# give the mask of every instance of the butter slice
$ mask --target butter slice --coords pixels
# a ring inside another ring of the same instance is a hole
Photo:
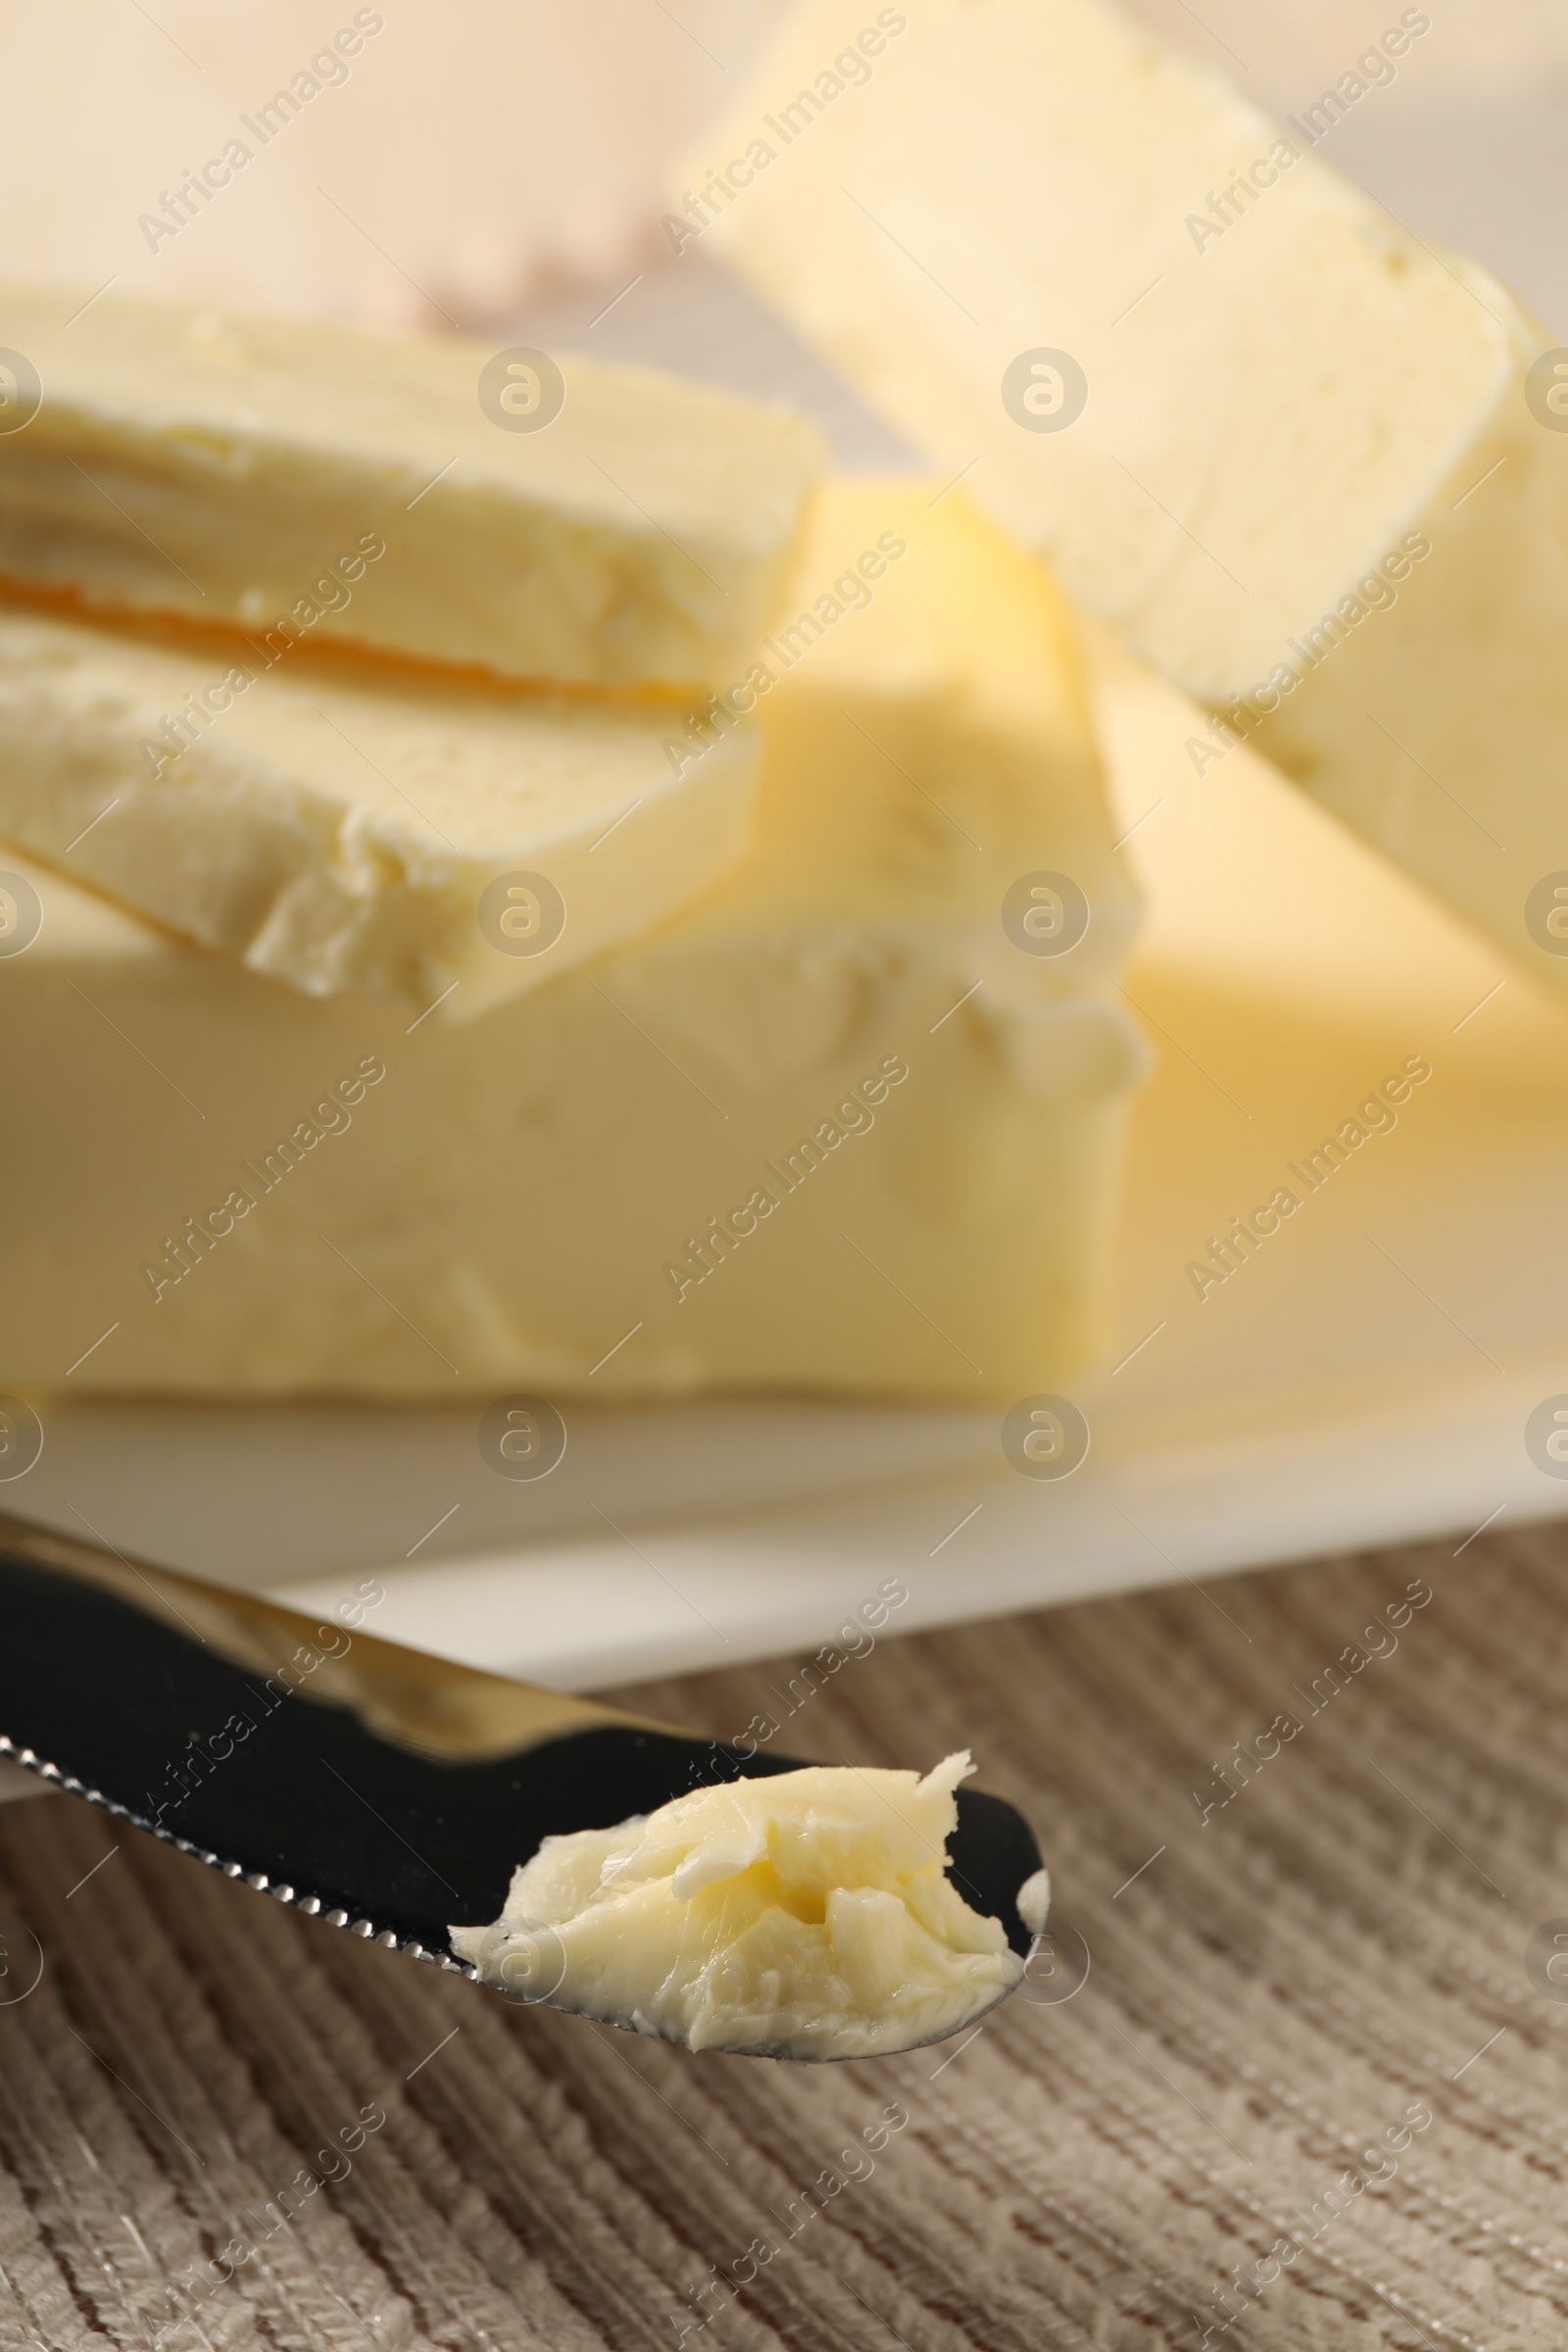
[[[614,1827],[546,1838],[533,1857],[514,1871],[501,1917],[490,1926],[451,1928],[452,1948],[497,1988],[688,2046],[805,2061],[862,2057],[917,2047],[956,2032],[1015,1988],[1026,1971],[1000,1919],[974,1911],[948,1873],[947,1843],[957,1827],[956,1786],[975,1769],[962,1751],[921,1776],[906,1770],[812,1767],[702,1788]],[[1043,1929],[1048,1886],[1042,1872],[1026,1883],[1032,1931]]]
[[[754,813],[754,848],[738,886],[694,910],[683,937],[733,936],[737,927],[829,918],[867,927],[889,912],[901,926],[964,927],[969,960],[992,999],[1019,1003],[1056,999],[1102,983],[1120,967],[1140,919],[1139,894],[1111,838],[1076,627],[1056,584],[956,493],[944,498],[940,484],[875,478],[831,483],[809,516],[776,625],[725,689],[709,698],[690,739],[728,743],[754,713],[766,736],[764,766]],[[1009,892],[1041,870],[1067,884],[1078,921],[1026,951],[1003,918]]]
[[[1005,1402],[1060,1388],[1103,1338],[1109,1233],[1127,1105],[1144,1054],[1107,973],[1135,911],[1105,811],[1071,634],[1050,581],[954,496],[867,484],[819,523],[829,581],[886,529],[909,550],[757,701],[764,751],[754,846],[700,906],[647,937],[446,1034],[350,993],[317,1001],[170,937],[41,866],[22,877],[41,905],[41,929],[22,953],[0,956],[0,1086],[12,1147],[0,1158],[0,1388],[55,1389],[91,1341],[118,1325],[71,1381],[113,1394],[643,1396],[766,1388]],[[1020,951],[1001,927],[1003,881],[1073,861],[1086,878],[1089,930],[1057,957]],[[720,717],[692,776],[731,740]]]
[[[462,1021],[644,930],[712,884],[744,847],[759,746],[740,728],[678,775],[682,712],[672,707],[600,704],[538,691],[459,689],[430,677],[294,652],[286,662],[245,643],[151,639],[0,606],[0,832],[173,929],[316,997],[355,989]]]
[[[36,587],[72,590],[95,607],[168,612],[258,631],[290,626],[411,656],[551,680],[608,685],[709,683],[767,626],[823,445],[806,421],[718,391],[565,355],[505,354],[470,341],[385,337],[304,319],[242,318],[105,296],[87,308],[65,291],[0,287],[0,342],[24,402],[42,396],[30,423],[0,436],[0,573]],[[386,553],[345,590],[341,566],[373,539]],[[564,405],[538,429],[515,429],[549,414],[559,382]]]
[[[1475,263],[1431,251],[1313,153],[1310,121],[1278,125],[1098,0],[944,0],[860,21],[833,0],[805,0],[741,104],[682,173],[673,237],[730,261],[1023,543],[1049,557],[1069,588],[1188,692],[1230,719],[1195,733],[1189,759],[1199,774],[1243,736],[1553,983],[1568,985],[1568,796],[1561,756],[1568,725],[1568,365],[1516,301]],[[1407,11],[1383,45],[1404,55],[1423,12]]]

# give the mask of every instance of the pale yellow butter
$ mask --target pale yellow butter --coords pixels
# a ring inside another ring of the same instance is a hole
[[[1251,737],[1279,765],[1553,982],[1568,982],[1568,701],[1559,650],[1568,622],[1568,356],[1482,268],[1429,249],[1316,154],[1334,108],[1279,125],[1100,0],[939,0],[904,12],[805,0],[743,98],[673,182],[672,241],[730,261],[987,509],[1180,686],[1229,718],[1195,728],[1188,762],[1202,775],[1238,737]],[[1410,66],[1433,19],[1412,8],[1398,14],[1380,49],[1395,72]]]
[[[1136,909],[1109,829],[1071,634],[1048,578],[954,497],[933,509],[934,486],[863,485],[831,500],[802,562],[833,583],[886,533],[904,542],[858,606],[846,583],[836,617],[756,703],[765,751],[753,848],[731,879],[662,929],[452,1031],[348,993],[318,1001],[172,939],[40,866],[19,875],[13,945],[41,906],[41,927],[20,954],[0,954],[0,1081],[13,1146],[0,1159],[0,1386],[49,1388],[114,1324],[71,1384],[115,1393],[643,1396],[777,1388],[1012,1401],[1059,1387],[1101,1340],[1120,1142],[1143,1049],[1109,982]],[[1003,927],[1002,902],[1017,880],[1043,867],[1080,877],[1089,928],[1065,954],[1021,949]],[[686,781],[725,755],[733,722],[717,716]]]
[[[298,653],[274,665],[252,645],[151,639],[0,606],[0,831],[145,914],[314,996],[357,989],[460,1022],[644,930],[710,887],[739,856],[746,838],[759,746],[740,728],[678,775],[684,713],[674,707],[596,704],[557,694],[468,687]]]
[[[0,288],[0,336],[15,416],[35,406],[30,421],[0,434],[0,576],[76,593],[95,606],[171,612],[258,632],[294,626],[397,653],[526,676],[605,685],[704,683],[723,672],[772,618],[807,492],[821,466],[821,439],[804,419],[708,388],[578,358],[446,339],[391,338],[305,319],[220,317],[195,309],[7,285]],[[368,538],[385,545],[376,564],[345,578]]]
[[[949,2035],[1003,1998],[1022,1980],[1026,1961],[1009,1946],[1004,1922],[971,1909],[946,1873],[946,1843],[957,1825],[956,1787],[974,1768],[960,1751],[921,1778],[912,1771],[815,1767],[706,1788],[610,1829],[551,1837],[514,1876],[501,1917],[491,1926],[450,1930],[453,1949],[498,1988],[689,2046],[793,2059],[838,2059],[900,2051]],[[1043,1930],[1049,1889],[1042,1871],[1020,1892],[1032,1934]]]

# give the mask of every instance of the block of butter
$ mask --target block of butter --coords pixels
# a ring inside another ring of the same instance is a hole
[[[0,833],[170,927],[315,996],[356,989],[460,1021],[648,928],[712,884],[743,850],[757,770],[755,730],[735,729],[702,760],[682,763],[689,739],[679,707],[445,681],[434,673],[171,631],[112,630],[0,604]]]
[[[168,612],[263,631],[341,637],[398,654],[571,683],[703,685],[721,672],[769,624],[806,493],[821,466],[820,437],[804,419],[705,387],[572,357],[444,339],[390,338],[311,320],[224,317],[186,308],[0,286],[0,576],[74,593],[92,606]],[[342,576],[368,539],[385,549],[374,566]]]
[[[1281,126],[1100,0],[937,0],[910,12],[804,0],[739,104],[673,182],[670,242],[729,261],[990,512],[1214,716],[1188,745],[1200,776],[1244,737],[1551,981],[1568,984],[1568,691],[1559,651],[1568,625],[1568,356],[1480,266],[1431,250],[1326,163],[1338,122],[1369,84],[1356,73]],[[1413,6],[1382,37],[1365,74],[1391,79],[1432,27]]]
[[[1143,1049],[1107,979],[1135,912],[1105,813],[1072,640],[1050,581],[955,498],[869,483],[830,502],[808,553],[818,636],[778,637],[715,704],[692,774],[723,755],[730,703],[754,697],[765,747],[755,841],[742,866],[692,911],[479,1020],[440,1034],[351,993],[319,1001],[178,941],[0,844],[0,1088],[11,1145],[0,1158],[0,1388],[51,1389],[112,1324],[71,1385],[115,1393],[645,1396],[774,1387],[1010,1401],[1056,1387],[1100,1340],[1120,1138]]]

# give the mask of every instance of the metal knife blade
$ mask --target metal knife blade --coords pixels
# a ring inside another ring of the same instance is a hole
[[[0,1514],[0,1754],[255,1889],[416,1959],[474,1978],[447,1944],[450,1924],[487,1924],[499,1916],[513,1872],[550,1835],[612,1827],[706,1785],[795,1770],[802,1760],[695,1738],[651,1720],[440,1659],[366,1634],[354,1601],[321,1620]],[[1012,1949],[1027,1957],[1033,1939],[1016,1912],[1017,1891],[1042,1866],[1033,1834],[1010,1803],[965,1787],[949,1851],[952,1877],[967,1903],[1002,1920]]]

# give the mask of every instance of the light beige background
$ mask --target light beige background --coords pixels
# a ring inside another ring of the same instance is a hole
[[[12,273],[77,280],[90,290],[118,271],[122,289],[443,323],[418,287],[466,322],[524,308],[550,270],[600,279],[621,268],[651,219],[662,158],[720,104],[767,21],[767,0],[383,0],[384,27],[353,62],[349,81],[318,95],[179,237],[151,252],[136,223],[186,168],[199,166],[355,16],[358,0],[6,0],[0,11],[0,263]]]

